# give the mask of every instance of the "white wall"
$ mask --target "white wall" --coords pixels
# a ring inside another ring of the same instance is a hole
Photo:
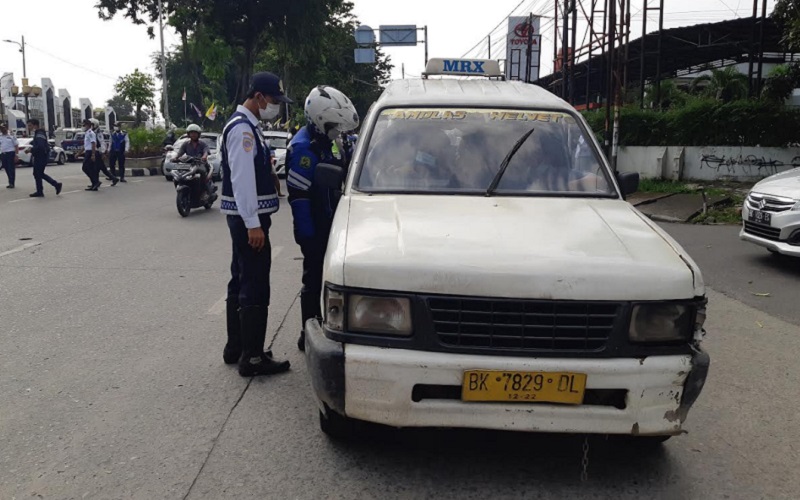
[[[800,148],[774,148],[723,146],[690,147],[674,146],[664,147],[650,146],[619,147],[617,169],[622,172],[639,172],[642,178],[656,178],[690,180],[734,180],[741,181],[756,180],[773,174],[800,166]]]

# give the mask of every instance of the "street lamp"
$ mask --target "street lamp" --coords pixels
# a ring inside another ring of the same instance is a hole
[[[25,39],[22,35],[22,43],[16,41],[5,39],[4,42],[18,45],[22,54],[23,64],[23,79],[25,79],[23,86],[27,86],[26,60],[25,53]],[[28,100],[28,95],[26,92],[25,97],[25,104],[26,120],[29,119],[29,113],[28,109],[29,105]]]

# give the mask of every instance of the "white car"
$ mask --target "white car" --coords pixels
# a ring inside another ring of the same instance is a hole
[[[19,163],[25,165],[31,165],[32,158],[31,151],[32,138],[22,138],[18,140],[19,146]],[[55,141],[51,139],[48,141],[50,146],[50,157],[48,163],[55,163],[62,166],[67,160],[67,155],[63,149],[55,145]]]
[[[218,141],[220,138],[220,133],[202,133],[200,139],[207,144],[210,150],[208,158],[208,162],[212,169],[212,179],[215,181],[221,181],[221,160],[218,153]],[[165,155],[164,161],[162,165],[162,173],[167,181],[172,182],[173,178],[171,174],[172,169],[176,166],[177,154],[182,144],[190,139],[184,134],[169,148]]]
[[[740,235],[741,239],[766,248],[772,253],[800,257],[800,168],[796,168],[765,178],[754,186],[748,195],[742,209],[743,226]]]
[[[538,86],[496,79],[502,74],[494,61],[432,59],[426,73],[485,74],[495,79],[408,79],[392,81],[364,119],[362,133],[343,185],[336,165],[319,164],[313,176],[324,186],[342,189],[325,256],[321,320],[306,321],[305,353],[324,433],[343,437],[357,430],[359,420],[395,427],[457,427],[523,431],[633,435],[644,443],[660,442],[681,433],[687,414],[703,388],[711,359],[701,348],[706,299],[703,278],[696,264],[674,240],[624,199],[638,187],[638,174],[614,175],[584,119],[570,105]]]
[[[275,170],[279,178],[285,178],[287,174],[285,170],[286,155],[289,143],[292,137],[292,134],[288,132],[273,130],[267,130],[262,132],[267,143],[274,153],[275,159]]]

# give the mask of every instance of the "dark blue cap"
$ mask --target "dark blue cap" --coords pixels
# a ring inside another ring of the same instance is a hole
[[[292,100],[285,96],[282,81],[277,75],[269,72],[260,72],[253,75],[251,81],[248,94],[258,92],[262,94],[267,95],[273,98],[278,102],[293,103]]]

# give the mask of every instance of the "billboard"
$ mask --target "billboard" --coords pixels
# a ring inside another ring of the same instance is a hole
[[[539,77],[540,53],[541,46],[540,17],[533,15],[531,23],[528,16],[513,16],[508,19],[508,31],[506,45],[506,62],[505,66],[506,80],[536,81]],[[527,56],[529,34],[531,41],[531,57],[529,62]]]

